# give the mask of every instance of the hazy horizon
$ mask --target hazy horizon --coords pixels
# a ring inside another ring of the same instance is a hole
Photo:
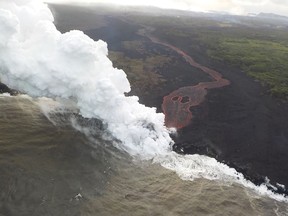
[[[257,14],[262,12],[267,13],[273,13],[281,15],[288,16],[288,0],[208,0],[204,1],[194,0],[147,0],[122,0],[120,1],[114,0],[55,0],[45,0],[45,2],[50,3],[75,3],[79,4],[100,3],[104,3],[121,5],[142,6],[153,6],[165,9],[176,9],[192,11],[204,12],[215,11],[222,12],[226,12],[231,14],[242,15],[246,15],[250,13],[254,13]]]

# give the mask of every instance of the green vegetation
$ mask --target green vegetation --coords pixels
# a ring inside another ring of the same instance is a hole
[[[272,94],[281,98],[288,97],[288,45],[280,42],[274,42],[265,40],[253,39],[232,39],[226,38],[219,40],[218,44],[210,48],[207,52],[209,56],[220,61],[224,61],[228,63],[239,67],[245,72],[252,77],[260,81],[265,85],[268,85]]]

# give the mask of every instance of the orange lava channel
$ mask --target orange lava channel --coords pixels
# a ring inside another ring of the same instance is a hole
[[[204,101],[205,97],[207,93],[207,89],[220,88],[229,85],[231,81],[224,79],[220,73],[214,70],[199,64],[190,56],[179,48],[167,43],[163,42],[156,38],[150,35],[144,34],[153,42],[162,45],[171,49],[176,52],[184,58],[186,62],[190,64],[190,65],[199,69],[213,78],[213,81],[209,82],[201,82],[194,86],[182,87],[174,91],[168,95],[164,97],[162,105],[162,109],[165,115],[165,123],[167,127],[171,127],[179,129],[185,127],[190,124],[193,116],[190,108],[197,106]]]

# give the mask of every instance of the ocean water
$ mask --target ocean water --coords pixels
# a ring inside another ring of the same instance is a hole
[[[132,158],[124,152],[113,146],[116,144],[105,134],[105,127],[98,122],[82,119],[81,123],[86,129],[93,128],[96,132],[91,136],[85,135],[85,130],[80,131],[75,129],[72,119],[79,121],[74,115],[68,112],[52,116],[48,119],[39,105],[39,101],[25,96],[19,96],[13,97],[0,95],[0,204],[0,216],[31,216],[35,215],[40,216],[105,215],[180,215],[282,215],[288,215],[288,205],[265,196],[261,196],[239,184],[208,180],[200,178],[193,181],[186,181],[179,178],[175,173],[149,161],[143,161]]]

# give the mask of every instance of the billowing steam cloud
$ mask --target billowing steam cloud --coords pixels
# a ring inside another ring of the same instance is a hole
[[[71,31],[62,35],[54,26],[52,13],[45,4],[34,1],[13,0],[15,1],[0,1],[0,75],[2,82],[11,87],[37,97],[58,97],[75,100],[83,117],[92,118],[99,118],[108,124],[108,129],[112,135],[123,143],[123,149],[134,155],[141,155],[146,159],[169,150],[171,141],[168,130],[164,127],[164,115],[157,113],[155,109],[146,107],[138,103],[138,97],[125,97],[124,93],[130,91],[130,85],[123,70],[113,68],[112,63],[107,57],[108,52],[106,43],[100,40],[96,42],[80,31]]]

